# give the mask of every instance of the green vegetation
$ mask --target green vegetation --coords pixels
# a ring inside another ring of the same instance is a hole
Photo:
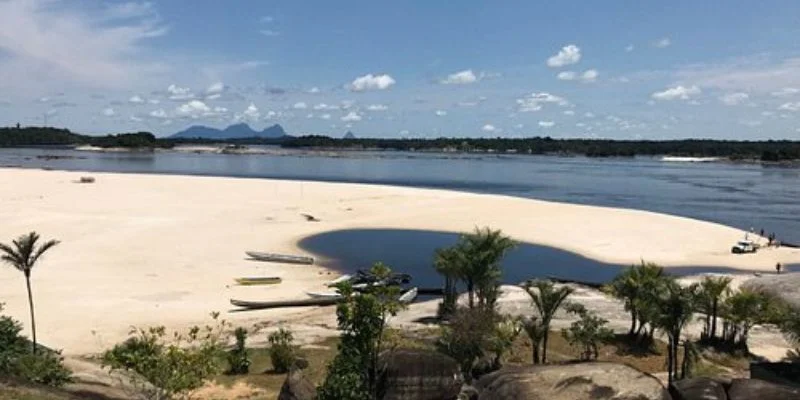
[[[35,355],[37,351],[37,344],[34,305],[30,281],[31,273],[38,260],[50,249],[60,243],[56,240],[49,240],[37,246],[40,235],[34,231],[26,235],[22,235],[17,239],[12,241],[12,245],[0,243],[0,259],[22,272],[25,278],[29,304],[31,321],[32,341],[32,351]]]
[[[477,361],[487,354],[498,319],[497,313],[493,309],[460,307],[450,316],[447,326],[442,327],[441,334],[436,344],[436,349],[457,361],[467,382],[471,382],[473,378],[473,371]]]
[[[528,332],[533,348],[533,364],[547,363],[547,347],[551,321],[568,296],[575,291],[571,288],[566,286],[562,286],[556,289],[552,282],[544,280],[536,280],[525,283],[524,288],[531,298],[532,302],[539,316],[533,316],[526,321],[526,332]],[[541,353],[541,359],[538,357]]]
[[[395,315],[404,306],[397,301],[400,294],[400,286],[390,285],[381,285],[369,286],[357,296],[354,292],[352,286],[348,281],[336,286],[344,298],[337,306],[338,327],[342,332],[337,355],[328,367],[328,374],[324,382],[318,389],[318,400],[349,399],[379,399],[379,371],[378,356],[384,348],[383,344],[384,332],[388,318]],[[377,281],[386,280],[391,276],[391,268],[377,262],[369,271]]]
[[[236,343],[233,349],[229,350],[227,354],[228,368],[228,374],[235,375],[247,374],[251,363],[248,354],[246,346],[247,330],[239,326],[234,332]]]
[[[570,345],[581,348],[580,359],[586,361],[599,358],[599,346],[609,342],[613,339],[614,333],[611,329],[606,327],[608,321],[587,310],[582,304],[576,303],[570,303],[565,306],[568,313],[577,315],[579,319],[572,323],[570,327],[566,329],[562,329],[562,335]]]
[[[285,373],[289,371],[292,366],[298,359],[298,353],[297,346],[294,345],[294,338],[292,332],[281,327],[279,330],[272,333],[268,336],[268,341],[270,345],[269,349],[270,357],[274,372],[279,373]]]
[[[169,335],[163,326],[132,330],[129,339],[104,353],[102,357],[103,364],[112,371],[121,370],[133,373],[132,382],[139,393],[150,399],[169,399],[183,395],[202,386],[206,380],[219,374],[222,370],[224,340],[222,332],[229,326],[225,321],[218,320],[219,314],[213,313],[212,318],[216,326],[207,325],[203,328],[195,326],[186,334],[176,333]]]
[[[158,139],[151,133],[147,132],[125,133],[101,136],[92,136],[73,133],[66,129],[62,129],[46,127],[27,127],[23,128],[0,128],[0,147],[49,146],[91,145],[106,148],[112,147],[133,148],[154,148],[158,147],[167,148],[171,147],[175,144],[168,141]]]

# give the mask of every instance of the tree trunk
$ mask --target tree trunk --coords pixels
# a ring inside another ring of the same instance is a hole
[[[673,360],[673,348],[672,344],[673,340],[670,336],[669,338],[668,349],[668,361],[667,359],[668,367],[668,382],[671,383],[673,382],[673,373],[672,375],[674,361]]]
[[[468,299],[469,308],[471,309],[474,308],[474,284],[472,280],[471,279],[467,281]]]
[[[631,326],[628,335],[632,337],[634,335],[636,326],[636,317],[635,310],[633,307],[631,310]]]
[[[30,312],[31,320],[32,342],[32,351],[35,355],[37,351],[37,345],[36,330],[35,319],[34,306],[31,288],[30,281],[30,272],[26,271],[25,274],[26,284],[28,296]]]
[[[711,339],[715,338],[717,321],[717,319],[718,299],[714,298],[712,306],[711,327]]]
[[[532,360],[533,364],[538,364],[540,363],[539,352],[539,347],[540,343],[538,342],[533,342],[532,340]]]
[[[548,339],[549,333],[549,329],[548,329],[543,332],[542,348],[542,355],[541,360],[542,364],[546,364],[547,350]]]

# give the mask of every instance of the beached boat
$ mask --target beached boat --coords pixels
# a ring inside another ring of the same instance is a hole
[[[244,277],[242,278],[236,278],[235,280],[238,284],[243,285],[260,285],[273,284],[277,284],[282,282],[282,278],[278,277]]]
[[[345,274],[327,283],[326,286],[331,287],[343,282],[347,281],[352,280],[353,276],[348,274]]]
[[[336,292],[306,292],[306,294],[312,298],[319,299],[339,299],[343,297],[338,291],[334,291]]]
[[[398,299],[398,301],[402,304],[408,304],[410,303],[417,297],[418,293],[418,289],[419,288],[415,287],[411,289],[402,294]]]
[[[313,298],[311,299],[289,300],[267,301],[252,301],[231,299],[230,303],[237,307],[241,307],[240,311],[277,308],[292,307],[326,306],[338,304],[339,299],[324,299]]]
[[[250,251],[246,251],[246,254],[254,260],[270,262],[296,264],[305,264],[310,265],[315,263],[313,257],[306,256],[288,255],[273,253]]]

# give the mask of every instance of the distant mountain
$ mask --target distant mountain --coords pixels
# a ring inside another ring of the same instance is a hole
[[[351,131],[348,131],[343,137],[343,139],[356,139],[355,133],[354,135]]]
[[[254,137],[265,138],[280,138],[288,136],[281,125],[277,124],[267,127],[260,132],[252,129],[247,123],[240,123],[229,126],[222,130],[210,127],[197,125],[193,126],[169,136],[169,138],[190,138],[221,139],[248,138]]]

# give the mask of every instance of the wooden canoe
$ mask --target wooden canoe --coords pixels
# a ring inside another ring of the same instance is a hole
[[[241,278],[236,278],[235,280],[238,284],[243,285],[260,285],[277,284],[282,282],[282,278],[278,277],[245,277]]]
[[[305,256],[289,255],[252,251],[246,251],[246,254],[253,259],[260,261],[281,263],[296,264],[301,264],[310,265],[315,263],[313,257]]]
[[[331,299],[313,298],[311,299],[291,300],[269,301],[251,301],[231,299],[230,301],[232,305],[239,307],[245,310],[268,309],[274,308],[295,307],[324,306],[336,305],[340,299]]]

